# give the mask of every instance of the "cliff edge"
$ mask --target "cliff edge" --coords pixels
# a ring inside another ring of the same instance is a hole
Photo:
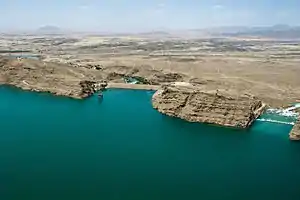
[[[252,96],[248,95],[244,95],[238,96],[217,91],[201,91],[201,88],[196,87],[188,84],[174,84],[164,86],[153,95],[152,102],[153,107],[160,112],[169,116],[176,117],[192,122],[197,122],[213,124],[230,127],[245,128],[249,127],[257,117],[261,115],[264,110],[265,106],[263,102]]]
[[[2,56],[0,56],[0,85],[11,85],[26,90],[41,92],[48,92],[55,95],[66,96],[79,99],[82,99],[90,96],[94,93],[107,87],[109,82],[111,88],[121,86],[121,88],[151,88],[156,89],[162,83],[182,80],[187,77],[178,73],[170,73],[144,68],[137,68],[125,66],[114,66],[102,67],[98,66],[84,67],[76,67],[68,64],[60,63],[46,62],[39,60],[20,58],[13,58]],[[134,84],[127,84],[125,79],[132,79],[142,85]],[[141,86],[144,84],[148,84],[145,86]]]

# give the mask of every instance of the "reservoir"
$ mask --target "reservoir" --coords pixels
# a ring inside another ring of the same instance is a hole
[[[152,109],[151,102],[152,92],[147,91],[121,90],[112,89],[105,92],[101,103],[96,95],[85,100],[77,100],[40,93],[27,92],[7,87],[0,87],[0,200],[51,200],[55,199],[86,200],[112,199],[129,200],[194,200],[251,200],[255,199],[270,200],[298,200],[300,196],[299,190],[300,182],[300,144],[288,140],[288,134],[292,127],[288,124],[271,123],[266,121],[258,121],[248,130],[237,130],[202,124],[190,123],[163,115]]]

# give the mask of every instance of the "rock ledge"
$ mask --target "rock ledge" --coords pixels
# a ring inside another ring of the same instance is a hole
[[[297,121],[295,125],[289,135],[290,140],[299,141],[300,141],[300,116],[299,116]]]
[[[230,127],[245,128],[249,127],[257,117],[261,115],[265,107],[265,103],[250,95],[235,96],[217,91],[201,91],[201,89],[187,84],[181,84],[166,85],[160,90],[159,90],[153,95],[152,102],[153,107],[160,112],[169,116],[176,117],[192,122],[197,122],[213,124]]]

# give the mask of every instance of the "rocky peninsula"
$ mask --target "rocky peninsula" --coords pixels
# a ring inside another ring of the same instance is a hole
[[[100,68],[94,67],[90,68],[80,67],[75,67],[69,64],[50,62],[46,62],[38,60],[28,59],[21,59],[5,57],[0,57],[0,85],[11,85],[25,90],[29,90],[39,92],[48,92],[55,95],[71,97],[71,98],[82,99],[90,96],[97,91],[106,88],[127,88],[148,89],[155,90],[159,88],[162,83],[185,80],[186,76],[184,74],[167,72],[152,69],[147,66],[136,67],[124,66],[108,66]],[[128,80],[134,80],[139,84],[128,84]]]
[[[160,112],[170,116],[178,117],[193,122],[200,122],[220,125],[222,126],[246,128],[250,126],[255,119],[264,111],[265,103],[271,106],[274,101],[270,101],[262,96],[257,97],[248,94],[242,95],[242,91],[231,87],[229,89],[215,80],[196,78],[187,74],[169,71],[159,70],[146,65],[136,66],[114,65],[110,66],[92,67],[75,67],[69,64],[63,63],[48,62],[37,60],[23,58],[21,59],[5,57],[0,57],[0,85],[11,85],[25,90],[29,90],[39,92],[47,92],[57,95],[65,96],[78,99],[82,99],[90,96],[100,90],[107,88],[114,88],[137,89],[158,90],[153,97],[153,107]],[[299,129],[299,121],[289,137],[294,140],[300,138],[297,134]],[[132,81],[138,84],[128,84]]]
[[[243,95],[233,96],[220,91],[202,91],[201,88],[193,86],[187,83],[177,83],[165,86],[162,89],[157,91],[153,96],[152,101],[153,107],[160,112],[169,116],[176,117],[192,122],[197,122],[220,125],[223,126],[241,128],[246,128],[250,126],[255,119],[261,115],[266,105],[260,100],[250,95]]]

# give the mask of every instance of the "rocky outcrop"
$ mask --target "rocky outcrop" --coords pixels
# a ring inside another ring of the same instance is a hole
[[[105,89],[107,85],[107,82],[105,81],[97,83],[98,82],[93,81],[89,81],[85,80],[86,81],[82,81],[79,83],[81,87],[81,95],[79,95],[83,98],[89,97],[95,93],[97,91]]]
[[[133,75],[139,72],[139,69],[138,69],[134,67],[119,65],[115,65],[111,66],[107,66],[102,69],[102,72],[108,75],[108,78],[110,75],[113,79],[115,75],[118,79],[118,77],[122,77],[121,78],[127,75]],[[117,75],[119,76],[116,76]]]
[[[174,80],[181,79],[181,75],[174,73],[164,73],[153,69],[150,67],[139,69],[135,67],[125,66],[108,66],[102,69],[103,66],[99,65],[95,65],[83,66],[81,63],[77,68],[75,65],[62,63],[46,62],[40,60],[24,59],[15,59],[7,57],[0,57],[0,84],[14,86],[26,90],[41,92],[48,92],[55,95],[64,96],[80,99],[91,96],[93,93],[106,87],[108,82],[113,83],[124,83],[124,78],[135,80],[136,83],[149,85],[158,84],[156,85]],[[107,82],[99,81],[100,80],[107,80]]]
[[[168,83],[175,82],[179,82],[184,80],[184,76],[183,74],[175,73],[169,73],[157,72],[151,77],[149,77],[148,82],[152,84],[153,85],[158,85],[162,83]]]
[[[172,73],[154,70],[152,69],[142,69],[144,68],[138,69],[133,67],[119,66],[111,66],[111,67],[103,69],[103,72],[107,74],[105,79],[111,82],[124,82],[124,79],[135,79],[138,84],[157,85],[174,82],[183,81],[187,77],[183,74],[177,73]]]
[[[84,68],[76,68],[66,64],[49,62],[45,62],[37,60],[27,59],[15,59],[7,57],[0,57],[0,85],[8,85],[17,87],[26,90],[38,92],[45,92],[60,96],[67,96],[72,98],[81,99],[89,96],[96,91],[106,87],[107,83],[103,81],[103,74],[101,70],[91,70]]]
[[[101,70],[103,69],[103,66],[99,64],[82,64],[74,63],[70,63],[72,66],[86,68],[88,69]]]
[[[90,96],[96,92],[95,87],[96,82],[92,81],[82,81],[79,83],[81,87],[81,97],[86,98],[84,97],[88,97]]]
[[[114,72],[110,72],[112,73],[108,73],[106,79],[109,81],[118,80],[122,80],[123,79],[125,75],[120,73]]]
[[[300,116],[299,116],[297,121],[295,125],[289,135],[290,140],[300,141]]]
[[[163,87],[163,89],[158,91],[153,95],[152,102],[153,107],[160,112],[169,116],[177,117],[192,122],[199,122],[219,125],[231,127],[245,128],[249,127],[256,118],[259,117],[264,110],[265,106],[263,102],[252,96],[248,95],[236,96],[216,91],[202,91],[198,88],[187,84],[168,85]]]

